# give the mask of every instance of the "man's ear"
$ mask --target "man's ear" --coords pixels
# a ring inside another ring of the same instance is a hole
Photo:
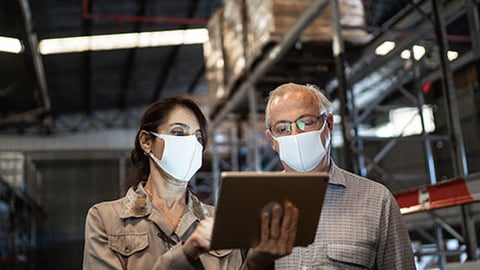
[[[273,150],[278,153],[278,144],[273,138],[273,136],[268,128],[267,130],[266,128],[265,132],[266,136],[269,141],[271,145]]]
[[[141,130],[138,136],[140,146],[143,150],[146,153],[150,153],[152,148],[152,139],[150,134],[146,131],[145,130]]]
[[[331,133],[332,129],[333,131],[334,123],[333,115],[332,113],[328,113],[326,117],[327,125],[327,126]]]

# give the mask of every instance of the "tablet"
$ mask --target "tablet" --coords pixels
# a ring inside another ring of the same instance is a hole
[[[215,215],[211,244],[211,249],[249,248],[258,245],[260,238],[260,221],[262,209],[268,204],[272,202],[282,203],[287,200],[291,201],[299,210],[299,216],[295,246],[306,246],[312,243],[315,237],[328,181],[328,173],[268,172],[222,172],[221,177],[221,182]]]

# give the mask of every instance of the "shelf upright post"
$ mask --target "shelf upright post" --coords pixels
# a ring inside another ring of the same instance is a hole
[[[332,10],[331,17],[333,31],[332,40],[332,50],[335,61],[335,67],[338,84],[339,95],[342,132],[344,141],[344,145],[341,149],[342,165],[349,170],[352,170],[366,177],[366,171],[361,154],[361,150],[355,150],[362,147],[362,142],[358,138],[358,132],[357,127],[353,125],[355,117],[354,99],[345,71],[346,65],[344,41],[342,35],[340,21],[340,13],[338,0],[330,0],[331,10]],[[354,154],[358,152],[358,156]]]
[[[468,169],[461,125],[461,119],[459,114],[453,74],[447,55],[449,49],[445,23],[443,17],[443,2],[440,0],[432,0],[434,15],[437,40],[440,50],[440,55],[442,74],[442,84],[447,115],[447,124],[452,143],[451,143],[454,174],[457,176],[466,176],[468,173]],[[468,206],[461,206],[464,235],[467,252],[467,260],[477,260],[476,252],[478,247],[477,246],[473,221]]]

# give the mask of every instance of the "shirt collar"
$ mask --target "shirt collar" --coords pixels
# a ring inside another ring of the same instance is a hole
[[[329,184],[338,185],[340,185],[346,187],[346,180],[343,173],[341,173],[341,169],[332,161],[331,160],[331,165],[329,173]]]

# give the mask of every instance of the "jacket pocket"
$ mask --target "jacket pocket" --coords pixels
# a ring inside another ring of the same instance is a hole
[[[375,250],[371,248],[363,246],[359,246],[348,244],[328,244],[327,253],[328,258],[331,260],[343,263],[356,265],[367,268],[372,268],[375,260]]]
[[[114,250],[114,251],[119,253],[124,256],[129,256],[148,247],[149,243],[148,242],[148,237],[147,233],[137,233],[136,234],[108,235],[108,242],[110,249]]]

